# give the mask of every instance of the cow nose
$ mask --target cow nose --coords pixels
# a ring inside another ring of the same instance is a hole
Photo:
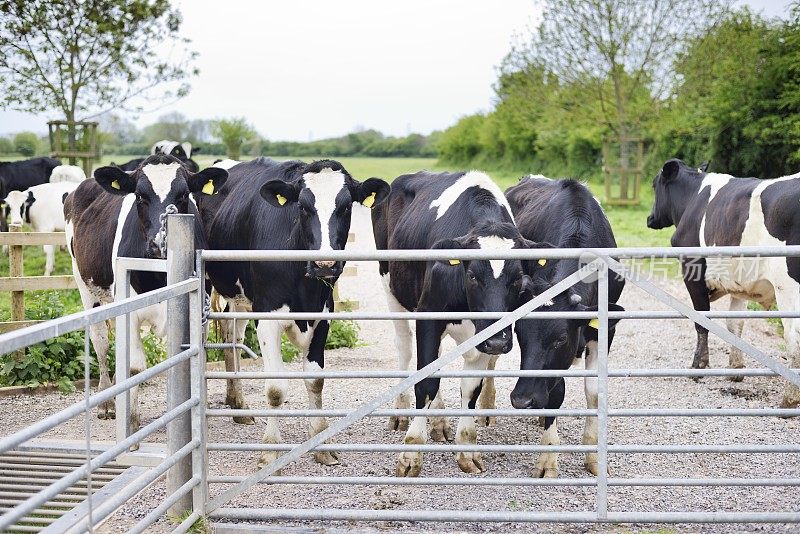
[[[327,261],[315,261],[316,266],[320,268],[330,268],[334,266],[336,262],[335,261],[331,261],[325,260]]]
[[[509,338],[498,335],[485,341],[479,345],[478,350],[487,354],[494,355],[499,355],[508,352]]]
[[[647,223],[646,223],[648,228],[653,228],[654,220],[654,218],[652,214],[647,217]]]
[[[511,397],[511,401],[513,408],[518,409],[525,409],[530,408],[533,401],[530,397],[512,392]]]

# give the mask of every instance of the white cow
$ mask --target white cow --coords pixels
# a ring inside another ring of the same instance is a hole
[[[6,199],[11,215],[11,224],[29,223],[35,232],[47,232],[64,231],[65,225],[63,206],[63,201],[67,195],[76,189],[79,183],[70,181],[40,184],[23,191],[10,191]],[[55,245],[43,245],[46,256],[45,276],[51,276],[54,266]]]
[[[53,169],[50,178],[50,183],[70,182],[79,183],[87,178],[82,168],[71,165],[59,165]]]

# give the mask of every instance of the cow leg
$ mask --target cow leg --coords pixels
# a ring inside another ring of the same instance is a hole
[[[597,409],[598,405],[598,379],[595,377],[585,377],[584,381],[584,385],[587,407],[589,409]],[[598,436],[597,423],[597,417],[586,417],[584,431],[582,440],[582,444],[587,445],[597,445]],[[585,354],[585,369],[590,370],[597,370],[597,363],[598,345],[596,340],[587,342]],[[585,469],[597,477],[598,474],[597,453],[590,452],[585,455]]]
[[[461,409],[475,409],[482,387],[482,377],[466,377],[461,379]],[[472,416],[461,416],[459,420],[456,436],[456,444],[473,445],[477,443],[476,417]],[[463,472],[472,474],[484,472],[486,468],[480,452],[473,451],[456,453],[456,459],[459,467]],[[492,357],[472,349],[464,355],[464,370],[486,370]]]
[[[43,247],[46,257],[46,263],[44,275],[46,276],[50,276],[54,269],[55,245],[44,245]]]
[[[730,347],[729,368],[734,369],[741,369],[745,367],[744,359],[741,350],[731,345]],[[744,325],[744,319],[726,319],[726,325],[729,331],[737,337],[741,337]],[[746,300],[731,296],[729,311],[744,311],[748,305]],[[745,376],[739,375],[729,376],[729,380],[736,382],[741,382]]]
[[[329,329],[329,321],[319,321],[314,329],[310,345],[304,359],[304,371],[308,372],[315,371],[321,371],[324,367],[324,349]],[[324,384],[324,379],[320,378],[304,380],[309,400],[309,409],[322,409],[322,395]],[[314,458],[318,463],[329,466],[340,464],[338,456],[334,451],[314,451]],[[309,428],[308,432],[309,438],[315,436],[329,427],[325,417],[310,417],[309,422]]]
[[[280,372],[284,370],[280,347],[280,340],[283,326],[279,321],[269,320],[259,320],[256,329],[264,365],[265,372]],[[265,392],[270,409],[277,409],[282,406],[288,390],[288,379],[266,379],[265,384]],[[279,426],[279,418],[269,417],[264,420],[266,426],[263,438],[264,444],[278,444],[282,442]],[[279,455],[279,451],[264,451],[259,460],[258,465],[262,467],[275,461]],[[279,475],[280,471],[274,474]]]
[[[111,386],[111,382],[108,364],[109,334],[108,324],[104,322],[92,324],[89,328],[89,333],[91,341],[97,357],[99,377],[98,391],[103,391]],[[97,412],[98,419],[115,419],[115,404],[113,399],[98,405]]]
[[[442,335],[445,329],[444,322],[419,320],[416,323],[417,341],[417,366],[419,370],[429,364],[437,357]],[[417,409],[428,409],[439,392],[440,378],[426,378],[415,384],[415,403]],[[402,452],[398,458],[396,469],[396,476],[418,476],[422,467],[423,456],[421,452]],[[427,416],[419,415],[413,418],[404,439],[404,444],[424,444],[427,440]]]
[[[797,282],[787,276],[781,283],[774,283],[777,308],[780,310],[800,310],[800,289]],[[794,318],[784,318],[782,322],[784,329],[784,335],[789,352],[792,356],[791,368],[800,368],[800,319]],[[781,408],[797,408],[800,404],[800,387],[790,383],[785,388],[781,404]]]
[[[395,345],[397,353],[398,369],[402,371],[406,371],[410,369],[410,365],[413,355],[412,345],[413,337],[409,320],[394,320],[393,324],[395,332]],[[389,274],[382,275],[382,280],[387,300],[389,311],[394,312],[402,312],[407,311],[397,300],[391,292],[389,285]],[[409,418],[402,416],[390,416],[388,426],[389,431],[400,430],[404,431],[408,430]],[[400,409],[407,409],[411,407],[409,392],[402,392],[395,400],[395,408]]]
[[[479,398],[478,399],[478,409],[496,409],[496,396],[495,381],[494,377],[485,377],[483,381]],[[495,426],[496,421],[496,417],[492,416],[478,418],[479,423],[487,427]],[[498,356],[494,355],[489,358],[488,365],[488,370],[495,370],[497,360]]]
[[[538,457],[536,465],[533,472],[533,477],[538,478],[556,478],[558,475],[558,452],[544,452]],[[541,445],[559,445],[560,443],[557,426],[557,419],[553,417],[545,417],[544,430],[541,440]],[[557,384],[550,393],[547,409],[556,409],[560,408],[564,398],[565,392],[565,383],[563,378],[559,378]]]
[[[244,397],[241,379],[226,379],[226,397],[225,404],[233,409],[247,409],[247,405]],[[242,320],[237,321],[220,321],[223,338],[226,343],[236,343],[238,344],[243,342],[248,321]],[[235,372],[240,370],[239,350],[230,349],[224,349],[225,368],[227,372]],[[250,416],[233,416],[234,423],[251,425],[255,423],[254,418]],[[229,308],[233,311],[245,311],[238,309],[233,299],[228,302]]]
[[[700,280],[685,280],[685,284],[692,300],[693,306],[696,311],[710,311],[710,306],[709,293],[705,284],[704,274]],[[708,330],[696,323],[695,327],[697,334],[697,343],[691,368],[703,369],[709,367],[708,334]]]
[[[432,441],[439,442],[454,441],[454,435],[447,417],[433,416],[430,419],[430,437]],[[444,409],[445,405],[443,401],[441,391],[439,391],[430,406],[431,409]],[[438,349],[437,358],[441,355],[441,344]]]

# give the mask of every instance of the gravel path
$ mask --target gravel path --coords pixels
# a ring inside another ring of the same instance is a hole
[[[311,486],[260,487],[236,499],[230,506],[363,509],[422,509],[592,511],[594,504],[594,488],[439,487]],[[783,386],[782,380],[760,377],[733,384],[723,378],[612,379],[608,388],[611,408],[753,408],[778,406]],[[800,438],[800,420],[772,418],[614,418],[609,425],[611,444],[676,444],[797,443]],[[615,511],[799,511],[795,488],[753,488],[609,488],[609,509]],[[796,455],[649,454],[609,457],[613,477],[800,477],[800,462]],[[695,341],[694,331],[688,321],[620,322],[610,358],[612,367],[648,368],[689,366]],[[327,352],[326,370],[396,369],[392,326],[384,322],[363,322],[361,336],[366,346]],[[396,453],[341,453],[342,465],[323,468],[308,455],[284,470],[284,475],[341,476],[393,475]],[[575,532],[659,530],[657,525],[627,525],[595,527],[588,525],[435,524],[373,523],[362,527],[375,530],[434,531],[509,531]],[[11,433],[81,398],[77,395],[48,394],[0,399],[3,434]],[[385,310],[385,301],[375,263],[358,262],[358,277],[341,279],[342,297],[359,300],[362,310]],[[394,380],[328,381],[324,394],[325,407],[353,408],[393,384]],[[478,443],[511,444],[539,443],[541,430],[532,418],[501,418],[493,428],[478,428]],[[128,504],[104,527],[103,532],[123,532],[164,496],[163,482],[157,483]],[[334,440],[368,443],[402,443],[403,433],[387,431],[384,419],[370,419],[357,423]],[[516,454],[484,454],[488,477],[529,477],[535,457]],[[774,326],[762,321],[749,321],[743,337],[780,361],[789,363],[782,339],[776,335]],[[263,423],[250,426],[233,424],[230,419],[210,419],[210,441],[260,442]],[[257,453],[210,453],[211,475],[248,475],[254,471]],[[141,392],[144,424],[163,414],[165,383],[161,378],[146,385]],[[468,477],[459,470],[451,454],[426,454],[422,476]],[[679,531],[712,532],[791,531],[784,525],[679,525],[665,527]],[[628,310],[665,309],[629,284],[620,301]],[[373,247],[367,211],[360,209],[353,214],[357,248]],[[559,418],[562,444],[580,444],[583,426],[581,418]],[[582,454],[561,454],[560,476],[570,478],[585,477]],[[585,408],[582,379],[568,379],[564,408]],[[285,442],[304,441],[307,425],[300,419],[284,419],[281,429]],[[83,435],[83,419],[77,419],[47,434],[47,438],[81,439]],[[251,380],[244,385],[248,401],[252,408],[268,408],[261,383]],[[306,408],[307,398],[302,382],[291,383],[286,408]],[[443,379],[442,386],[446,407],[458,407],[459,397],[458,379]],[[714,337],[710,340],[711,366],[727,366],[727,347]],[[513,379],[497,379],[497,408],[509,408]],[[92,420],[93,439],[113,440],[113,422]],[[224,407],[224,382],[209,382],[209,400],[211,407]],[[658,284],[688,303],[686,291],[676,280],[666,280]],[[516,348],[497,363],[500,369],[518,368],[519,354]],[[295,526],[353,529],[352,523],[286,523]],[[260,361],[243,360],[243,369],[260,370]],[[164,520],[153,531],[169,531],[169,524]],[[287,368],[300,371],[301,362],[293,362]],[[165,436],[161,432],[153,440],[163,443]],[[213,485],[212,494],[220,492],[224,486]]]

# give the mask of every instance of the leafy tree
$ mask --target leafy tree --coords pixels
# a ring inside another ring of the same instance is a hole
[[[145,103],[183,97],[190,87],[181,81],[197,71],[190,66],[196,54],[187,49],[188,41],[178,36],[182,18],[169,0],[0,0],[0,107],[34,113],[59,110],[68,121],[88,118],[109,110],[131,109],[140,111]],[[75,147],[75,131],[70,129],[70,149]]]
[[[12,141],[5,137],[0,137],[0,154],[9,154],[15,151]]]
[[[13,142],[14,150],[18,153],[29,158],[35,155],[37,151],[39,143],[38,137],[35,133],[29,132],[20,132],[14,136]]]
[[[241,150],[243,143],[257,135],[255,131],[244,118],[234,118],[232,119],[220,120],[216,122],[214,129],[214,134],[226,147],[228,157],[235,160],[239,159],[241,155]]]

